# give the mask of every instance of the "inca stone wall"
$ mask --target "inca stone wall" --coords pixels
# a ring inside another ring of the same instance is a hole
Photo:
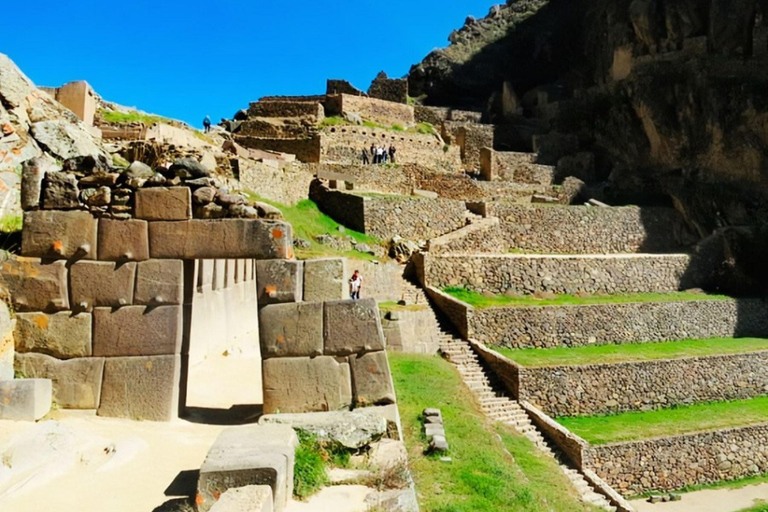
[[[682,488],[686,486],[709,484],[768,472],[768,423],[752,426],[630,442],[592,446],[584,451],[584,466],[593,470],[610,485],[620,492],[626,494],[639,494],[652,491],[668,491]]]
[[[462,161],[466,169],[477,171],[481,169],[481,150],[485,147],[493,147],[494,141],[494,125],[488,125],[469,123],[446,122],[444,130],[452,130],[451,140],[455,142],[461,149]]]
[[[321,121],[324,117],[324,110],[321,102],[293,101],[263,101],[251,102],[248,111],[248,116],[259,117],[304,117],[313,118],[316,123]]]
[[[310,184],[315,175],[312,171],[300,165],[286,165],[282,167],[270,165],[265,162],[254,162],[244,159],[239,164],[239,177],[241,186],[266,199],[287,205],[293,205],[307,198]]]
[[[555,168],[551,166],[536,164],[536,154],[532,153],[506,152],[494,151],[490,145],[480,150],[480,169],[482,179],[488,181],[511,181],[523,183],[549,185],[555,180]]]
[[[234,138],[236,142],[246,148],[260,150],[273,151],[295,155],[299,161],[309,163],[315,163],[320,162],[321,156],[321,143],[320,136],[317,134],[305,137],[289,138],[266,138],[235,134]]]
[[[508,249],[501,235],[499,219],[495,218],[486,218],[474,221],[470,224],[460,229],[429,241],[429,252],[434,255],[456,253],[465,253],[469,251],[495,254],[503,253]]]
[[[373,81],[368,91],[368,95],[373,98],[404,104],[408,104],[408,83],[406,78],[397,79],[389,78],[386,73],[381,71]]]
[[[514,348],[545,348],[602,344],[630,343],[720,337],[768,337],[768,303],[758,299],[731,299],[727,300],[705,300],[640,303],[490,308],[474,309],[468,320],[470,336],[484,344]]]
[[[406,104],[366,97],[344,94],[328,96],[325,103],[326,115],[331,116],[345,116],[351,114],[358,114],[364,120],[389,126],[397,125],[405,128],[411,126],[415,123],[414,108]]]
[[[501,233],[508,247],[534,252],[582,254],[602,254],[644,252],[651,253],[681,251],[680,236],[683,230],[682,220],[677,212],[670,208],[664,208],[564,206],[524,206],[495,202],[486,204],[487,215],[497,217],[501,220]]]
[[[428,285],[440,288],[451,286],[463,286],[478,292],[530,294],[535,292],[609,294],[643,292],[669,292],[696,287],[705,277],[705,270],[692,262],[692,257],[688,255],[533,256],[529,255],[478,255],[474,254],[433,256],[426,254],[423,260],[423,274]]]

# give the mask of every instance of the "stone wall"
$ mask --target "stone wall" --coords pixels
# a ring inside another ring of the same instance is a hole
[[[758,299],[709,300],[556,306],[511,307],[476,309],[468,322],[470,336],[485,344],[515,348],[549,348],[563,346],[584,346],[594,344],[613,344],[721,337],[768,337],[768,303]]]
[[[322,121],[324,117],[324,109],[321,102],[291,101],[259,101],[250,103],[248,114],[251,117],[302,117],[311,118],[318,122]]]
[[[629,442],[592,446],[584,451],[584,466],[593,470],[619,492],[626,494],[638,494],[654,491],[667,491],[680,489],[686,486],[710,484],[768,472],[768,423],[759,425]]]
[[[441,127],[444,122],[448,121],[465,122],[480,123],[483,116],[482,112],[474,111],[459,110],[448,107],[440,107],[417,105],[415,108],[415,118],[417,123],[425,122],[431,124],[436,127]]]
[[[499,202],[493,202],[486,205],[487,215],[498,217],[501,221],[502,238],[508,247],[533,252],[584,254],[602,254],[644,252],[649,253],[681,251],[681,238],[684,228],[680,215],[672,208],[638,207],[600,207],[578,206],[559,207],[550,205],[540,206],[524,206]]]
[[[373,98],[344,94],[328,95],[325,105],[326,115],[331,116],[346,116],[350,114],[359,114],[363,120],[390,126],[398,125],[404,128],[415,125],[414,111],[413,107],[405,104]]]
[[[487,147],[492,147],[494,143],[494,125],[488,125],[469,123],[462,123],[454,128],[455,137],[452,139],[461,149],[461,155],[464,168],[473,171],[479,171],[481,168],[481,149]]]
[[[239,164],[239,180],[242,187],[266,199],[287,205],[293,205],[300,201],[308,198],[310,184],[314,177],[314,173],[310,168],[300,165],[275,166],[265,162],[254,162],[243,158]]]
[[[321,211],[343,225],[356,231],[365,232],[365,198],[362,196],[346,193],[328,188],[319,181],[312,181],[310,188],[310,199],[316,203]]]
[[[428,297],[440,312],[447,317],[463,338],[469,338],[469,320],[476,310],[473,307],[433,287],[426,286],[425,289]],[[413,258],[417,259],[422,255],[416,254]]]
[[[411,306],[382,311],[382,326],[387,342],[387,349],[391,351],[415,354],[436,354],[439,348],[438,329],[434,315],[427,304],[420,309]]]
[[[82,122],[88,126],[93,126],[97,105],[96,96],[90,85],[85,81],[74,81],[57,88],[41,88],[56,100],[74,113]]]
[[[386,73],[381,71],[373,81],[368,91],[369,97],[404,104],[408,104],[408,84],[407,79],[403,78],[399,79],[393,79],[388,77]]]
[[[273,151],[295,155],[299,161],[307,163],[316,163],[321,161],[321,139],[319,135],[307,137],[293,138],[266,138],[235,134],[234,137],[236,142],[244,147],[249,149]]]
[[[695,263],[690,255],[602,255],[558,256],[521,255],[484,255],[470,254],[433,256],[428,254],[424,256],[422,272],[428,285],[440,288],[451,286],[463,286],[478,292],[530,294],[535,292],[608,294],[644,292],[669,292],[697,287],[706,277],[707,269]]]
[[[485,218],[483,219],[475,220],[470,224],[460,229],[429,241],[428,249],[429,253],[434,255],[456,253],[465,253],[470,251],[496,254],[505,252],[508,248],[502,239],[499,218]]]
[[[508,152],[494,151],[490,145],[480,149],[480,168],[481,179],[488,181],[511,181],[522,183],[550,185],[555,179],[555,167],[537,164],[537,154],[531,153]]]
[[[360,163],[355,164],[314,164],[307,166],[307,170],[312,170],[317,177],[324,181],[334,180],[339,181],[344,181],[347,185],[351,185],[354,191],[369,191],[402,195],[410,195],[414,188],[413,179],[399,166],[364,165]]]

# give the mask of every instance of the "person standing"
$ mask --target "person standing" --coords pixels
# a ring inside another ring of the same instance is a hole
[[[362,277],[357,269],[355,270],[352,276],[349,281],[350,287],[350,296],[352,300],[356,300],[360,299],[360,295],[362,284]]]
[[[369,156],[368,151],[365,147],[364,149],[363,147],[362,154],[363,165],[368,165],[370,161],[369,160]]]
[[[395,157],[396,149],[394,145],[390,145],[389,150],[389,158],[390,162],[394,164],[395,162]]]
[[[370,154],[371,162],[375,164],[376,162],[376,156],[375,149],[376,149],[374,144],[372,143],[370,147]]]
[[[209,133],[210,132],[211,124],[211,119],[209,115],[206,115],[206,116],[203,122],[204,129],[205,133]]]

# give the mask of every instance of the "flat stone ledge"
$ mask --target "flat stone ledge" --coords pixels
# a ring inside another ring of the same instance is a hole
[[[18,379],[6,381],[0,381],[0,420],[29,421],[37,421],[46,415],[50,410],[52,402],[52,382],[48,379]]]

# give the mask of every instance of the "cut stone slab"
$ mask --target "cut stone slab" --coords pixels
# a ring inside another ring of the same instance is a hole
[[[350,366],[352,370],[354,402],[358,407],[373,405],[395,404],[396,399],[386,352],[380,351],[349,357]]]
[[[431,438],[429,448],[430,452],[437,452],[441,453],[449,451],[449,445],[444,435],[436,435]]]
[[[256,268],[258,295],[258,302],[260,306],[271,304],[298,302],[302,301],[303,281],[303,261],[278,259],[257,261]]]
[[[180,353],[182,334],[182,306],[162,306],[150,308],[143,306],[130,306],[113,310],[109,308],[93,308],[93,356],[129,356],[170,355]]]
[[[443,425],[439,424],[425,424],[425,434],[428,439],[438,436],[445,437],[445,431]]]
[[[393,512],[419,512],[416,494],[413,488],[408,487],[404,489],[394,489],[371,493],[366,499],[366,503],[371,509],[382,510]]]
[[[267,485],[250,485],[242,487],[236,488],[231,488],[224,492],[210,510],[210,512],[273,512],[273,496],[271,487]]]
[[[282,510],[293,491],[293,478],[295,455],[295,450],[299,443],[298,438],[292,428],[282,425],[250,425],[224,429],[209,451],[200,471],[196,501],[199,511],[203,512],[211,509],[216,500],[229,489],[253,485],[268,485],[272,490],[275,510]]]
[[[57,311],[69,309],[69,300],[67,278],[66,261],[60,260],[43,264],[40,259],[19,257],[9,259],[0,263],[0,283],[8,292],[11,297],[14,311]]]
[[[260,328],[260,340],[262,355],[265,359],[272,357],[297,357],[304,356],[313,357],[323,354],[323,303],[293,303],[268,305],[259,311]]]
[[[152,258],[171,259],[289,259],[293,257],[292,234],[291,225],[285,222],[244,219],[232,219],[200,220],[196,219],[182,222],[152,222],[149,227],[150,235],[150,254]]]
[[[341,410],[350,408],[352,400],[351,383],[349,365],[346,361],[340,362],[334,357],[321,356],[313,358],[274,358],[263,361],[264,414],[283,413],[296,413]]]
[[[180,221],[192,218],[191,188],[187,187],[160,187],[156,188],[143,188],[136,191],[135,198],[135,209],[134,216],[138,219],[153,221]]]
[[[24,228],[22,232],[22,252],[25,256],[57,259],[61,258],[68,259],[74,258],[95,260],[97,256],[97,221],[90,213],[83,211],[42,211],[29,211],[24,213]]]
[[[17,380],[0,381],[0,420],[31,421],[37,421],[46,415],[50,410],[52,402],[52,382],[47,379],[15,379]]]
[[[330,301],[343,300],[348,297],[347,292],[347,284],[345,281],[345,258],[330,258],[322,259],[308,260],[304,262],[304,283],[303,300],[308,302],[313,301]]]
[[[316,435],[319,439],[333,442],[350,449],[358,449],[376,442],[387,433],[387,420],[374,408],[349,411],[314,412],[298,414],[270,414],[262,416],[259,421],[260,424],[281,424],[288,425],[295,429],[305,431]]]
[[[154,259],[138,263],[134,300],[134,304],[159,305],[181,305],[183,300],[184,266],[182,260],[158,260]]]
[[[31,353],[16,354],[15,369],[29,378],[50,379],[52,383],[53,400],[58,406],[68,409],[96,409],[99,405],[101,392],[104,358],[79,358],[62,361],[43,354]]]
[[[384,337],[380,320],[379,310],[375,299],[370,298],[358,300],[332,301],[324,303],[324,354],[329,355],[346,355],[372,351],[379,351],[385,348]]]
[[[404,443],[401,441],[390,439],[382,439],[372,445],[368,455],[369,464],[373,467],[382,468],[391,468],[400,465],[406,466],[408,458],[407,450]]]
[[[120,307],[133,304],[134,288],[137,263],[131,262],[120,264],[113,262],[81,261],[70,266],[70,287],[72,303],[72,308],[81,311],[89,311],[96,307]]]
[[[37,313],[17,313],[14,334],[16,351],[21,352],[33,352],[45,354],[61,359],[92,356],[92,314],[84,313],[60,312],[53,314]]]
[[[0,381],[5,380],[10,380],[14,378],[14,357],[15,353],[14,342],[14,331],[15,321],[11,316],[11,312],[9,307],[4,301],[0,301]]]
[[[180,372],[181,360],[179,355],[165,355],[163,356],[123,357],[107,358],[105,362],[101,398],[97,414],[101,416],[153,421],[170,421],[178,417]]]
[[[149,259],[148,224],[145,220],[130,219],[126,220],[100,219],[98,226],[98,255],[100,260],[107,261],[141,261]]]

